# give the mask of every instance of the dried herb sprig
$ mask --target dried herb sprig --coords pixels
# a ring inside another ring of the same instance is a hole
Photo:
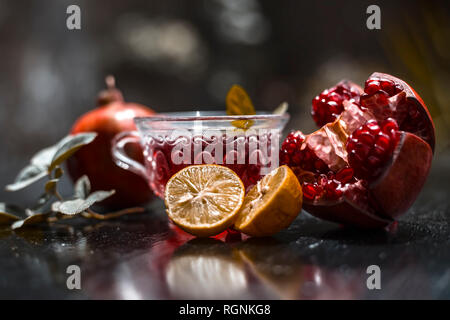
[[[114,194],[115,190],[105,191],[96,191],[91,193],[91,185],[87,176],[80,177],[74,187],[74,194],[68,199],[64,199],[58,191],[58,184],[64,172],[60,165],[83,146],[92,142],[98,134],[91,132],[67,136],[55,145],[44,149],[35,154],[28,165],[20,171],[14,182],[6,186],[7,191],[18,191],[46,177],[48,181],[44,184],[44,192],[32,207],[24,209],[11,205],[0,203],[0,225],[10,225],[13,230],[45,222],[51,223],[79,216],[89,219],[105,220],[119,217],[126,214],[143,212],[145,208],[137,207],[101,215],[90,208],[93,204],[104,200]]]

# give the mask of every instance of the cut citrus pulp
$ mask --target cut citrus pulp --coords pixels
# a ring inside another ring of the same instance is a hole
[[[300,183],[291,169],[284,164],[267,175],[254,186],[247,194],[234,225],[235,229],[252,236],[269,236],[274,234],[289,226],[301,210],[302,206],[302,191]]]
[[[165,189],[165,202],[169,218],[178,226],[184,230],[194,235],[201,237],[206,237],[218,234],[232,225],[244,200],[245,190],[243,183],[234,171],[226,167],[217,165],[194,165],[185,168],[173,175],[167,183]]]

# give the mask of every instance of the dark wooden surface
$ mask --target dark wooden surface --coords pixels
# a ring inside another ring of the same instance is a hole
[[[330,299],[424,299],[450,298],[450,261],[449,156],[441,153],[434,164],[432,172],[422,193],[412,209],[389,231],[361,231],[349,230],[311,217],[303,212],[290,228],[269,239],[248,239],[238,234],[223,235],[220,239],[196,240],[170,225],[165,215],[162,202],[158,200],[151,205],[148,213],[126,217],[112,221],[92,223],[77,219],[69,224],[29,230],[13,233],[5,229],[0,231],[0,298],[125,299],[217,298]],[[66,268],[73,263],[81,267],[81,290],[68,290],[66,286]],[[376,264],[381,268],[381,290],[367,290],[367,266]]]

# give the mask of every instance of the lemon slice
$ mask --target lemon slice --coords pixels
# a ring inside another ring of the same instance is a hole
[[[239,212],[236,221],[234,225],[235,229],[245,233],[251,236],[270,236],[288,227],[297,216],[301,210],[302,206],[302,192],[300,183],[291,169],[284,164],[267,175],[261,180],[249,191]]]
[[[235,172],[226,167],[217,165],[195,165],[184,168],[171,177],[167,183],[165,189],[165,202],[168,216],[177,226],[194,235],[201,237],[206,237],[218,234],[232,225],[243,202],[245,194],[245,189],[242,182]]]

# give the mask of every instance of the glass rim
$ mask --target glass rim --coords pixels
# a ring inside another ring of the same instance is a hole
[[[286,112],[282,114],[276,114],[265,112],[258,112],[254,115],[227,115],[223,112],[217,111],[198,111],[198,113],[206,113],[209,115],[189,115],[196,112],[196,111],[187,111],[185,112],[178,112],[160,113],[156,116],[144,117],[135,117],[134,119],[135,123],[147,122],[148,121],[154,122],[159,121],[200,121],[198,120],[207,121],[248,120],[288,120],[290,117],[289,113]]]

